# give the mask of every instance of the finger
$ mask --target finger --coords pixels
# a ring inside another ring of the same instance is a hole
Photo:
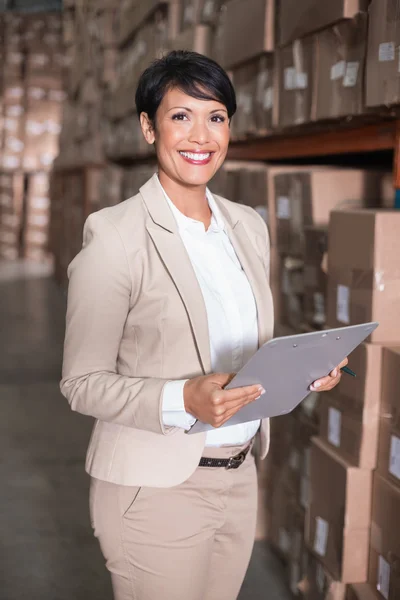
[[[225,390],[221,393],[225,401],[233,401],[243,399],[248,396],[256,394],[261,395],[265,392],[264,388],[260,385],[253,385],[244,387],[236,388],[229,390]]]
[[[310,389],[312,391],[321,391],[321,388],[324,388],[332,382],[332,378],[331,376],[327,376],[327,377],[322,378],[315,381],[311,384]]]
[[[242,403],[234,407],[229,408],[226,412],[217,419],[214,425],[214,427],[220,427],[225,423],[232,417],[242,408],[246,405],[250,403],[255,400],[250,398],[243,403]]]
[[[325,384],[327,385],[322,386],[315,391],[321,392],[324,392],[329,391],[335,388],[339,383],[341,379],[341,375],[340,374],[335,378],[331,378],[329,383]]]
[[[349,362],[347,357],[338,365],[338,369],[340,369],[345,366],[348,365]]]
[[[240,409],[244,405],[249,402],[258,399],[262,395],[258,389],[257,391],[251,394],[247,394],[233,400],[230,400],[229,397],[222,398],[218,398],[214,403],[215,414],[218,416],[223,416],[227,411]]]

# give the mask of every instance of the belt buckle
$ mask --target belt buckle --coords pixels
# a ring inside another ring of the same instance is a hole
[[[246,452],[242,451],[237,455],[228,459],[228,463],[226,467],[224,467],[228,470],[233,469],[237,469],[244,461],[246,457]]]

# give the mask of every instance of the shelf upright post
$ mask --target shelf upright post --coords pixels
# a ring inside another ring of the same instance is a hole
[[[394,206],[396,209],[400,209],[400,121],[397,121],[396,126],[395,148],[394,157],[394,166],[393,170],[394,176],[394,183],[395,193]]]

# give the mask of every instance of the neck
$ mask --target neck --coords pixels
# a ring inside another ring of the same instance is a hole
[[[211,213],[206,194],[206,185],[194,186],[185,186],[173,180],[160,170],[158,174],[160,182],[169,198],[181,213],[188,217],[203,222],[208,229],[211,219]]]

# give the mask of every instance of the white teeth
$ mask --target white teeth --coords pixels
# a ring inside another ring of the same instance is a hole
[[[208,159],[210,157],[210,153],[201,153],[203,154],[198,153],[180,152],[181,155],[187,158],[200,161]]]

